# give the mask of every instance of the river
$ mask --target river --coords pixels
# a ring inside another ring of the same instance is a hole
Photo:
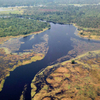
[[[19,40],[25,43],[23,44],[21,44],[20,49],[17,51],[15,52],[22,52],[27,49],[31,49],[33,44],[42,42],[43,40],[40,38],[45,34],[47,34],[49,36],[48,45],[49,49],[45,57],[40,61],[33,62],[30,64],[25,65],[21,66],[20,66],[14,70],[15,71],[10,72],[10,76],[6,78],[3,89],[0,93],[0,100],[19,100],[21,94],[25,85],[27,84],[27,90],[25,94],[25,100],[31,100],[31,89],[30,85],[32,80],[36,74],[37,73],[43,68],[47,67],[49,65],[53,62],[54,62],[58,59],[66,55],[67,55],[70,50],[74,49],[73,45],[74,45],[73,41],[72,40],[73,38],[79,41],[82,41],[79,43],[83,43],[85,42],[87,45],[89,42],[89,46],[92,48],[86,51],[92,50],[93,47],[94,49],[95,50],[100,49],[98,46],[94,45],[96,43],[97,45],[100,44],[100,42],[99,41],[95,41],[81,38],[76,36],[74,33],[76,30],[76,28],[72,25],[62,25],[58,24],[50,23],[51,27],[52,28],[42,33],[37,35],[31,40],[30,39],[32,35],[30,35],[24,38],[22,38]],[[83,44],[83,48],[81,48],[82,50],[84,47],[85,45]],[[77,41],[76,44],[77,46]],[[65,59],[68,60],[70,59]]]

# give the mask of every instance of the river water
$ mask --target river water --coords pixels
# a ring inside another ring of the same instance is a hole
[[[40,61],[33,62],[33,63],[21,66],[15,69],[14,71],[10,72],[10,76],[6,78],[3,89],[0,93],[0,100],[19,100],[21,94],[25,85],[27,84],[27,90],[25,94],[25,100],[31,100],[31,89],[30,85],[32,80],[36,74],[37,73],[43,68],[47,67],[49,65],[53,62],[54,62],[58,59],[68,54],[69,51],[74,49],[74,45],[73,47],[74,41],[73,43],[72,39],[76,39],[76,41],[80,41],[81,45],[82,44],[82,48],[80,49],[83,49],[85,45],[86,44],[90,44],[88,45],[95,50],[100,49],[100,47],[98,47],[100,43],[99,41],[89,41],[86,39],[81,38],[76,36],[74,33],[76,30],[76,28],[72,25],[63,25],[50,23],[52,28],[40,34],[36,35],[35,36],[32,40],[30,40],[31,36],[31,35],[28,36],[24,38],[21,38],[20,41],[23,42],[24,40],[24,44],[21,44],[20,49],[17,51],[15,52],[22,52],[26,49],[31,49],[33,44],[39,43],[43,41],[41,38],[43,35],[47,34],[49,36],[48,45],[49,49],[45,57]],[[91,50],[93,49],[88,49]],[[77,42],[76,43],[77,46]],[[85,43],[83,44],[81,43]],[[95,44],[97,45],[94,45]]]

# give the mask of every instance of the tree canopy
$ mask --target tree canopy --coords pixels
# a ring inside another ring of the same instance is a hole
[[[47,23],[45,22],[35,21],[37,20],[28,19],[14,18],[0,18],[0,37],[8,36],[12,36],[11,35],[13,36],[22,35],[20,34],[24,35],[28,34],[32,32],[42,31],[44,28],[49,27],[51,26]]]
[[[0,0],[0,6],[6,6],[4,7],[11,6],[29,6],[32,5],[30,6],[39,5],[53,5],[66,4],[96,4],[100,3],[100,0]]]

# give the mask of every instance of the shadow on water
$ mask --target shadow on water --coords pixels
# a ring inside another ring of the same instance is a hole
[[[72,50],[74,48],[71,46],[72,42],[70,39],[74,35],[75,38],[76,36],[73,34],[76,28],[74,26],[70,25],[65,25],[55,24],[51,23],[51,29],[45,32],[49,35],[49,38],[48,43],[49,49],[45,57],[40,61],[33,62],[33,63],[21,66],[15,69],[14,71],[10,72],[10,76],[6,78],[2,92],[0,94],[0,99],[3,100],[19,100],[20,97],[22,92],[25,85],[26,83],[27,85],[27,90],[25,94],[25,100],[31,100],[31,89],[30,84],[35,75],[43,68],[44,68],[49,65],[51,65],[49,64],[55,61],[59,58],[64,56],[67,55],[68,51]],[[27,48],[27,44],[24,44],[24,45],[20,45],[24,47],[23,48],[24,49],[25,49],[24,46],[26,46]],[[38,39],[37,37],[38,41],[40,38]],[[20,47],[21,49],[22,47],[21,47]],[[69,35],[66,35],[67,34]]]

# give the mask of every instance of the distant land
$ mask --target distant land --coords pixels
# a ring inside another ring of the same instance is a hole
[[[66,4],[96,4],[100,3],[100,0],[0,0],[0,5],[1,7],[6,6],[4,7],[11,6],[28,6],[32,5],[30,6],[41,5],[47,5],[45,6],[49,5],[53,5]]]

